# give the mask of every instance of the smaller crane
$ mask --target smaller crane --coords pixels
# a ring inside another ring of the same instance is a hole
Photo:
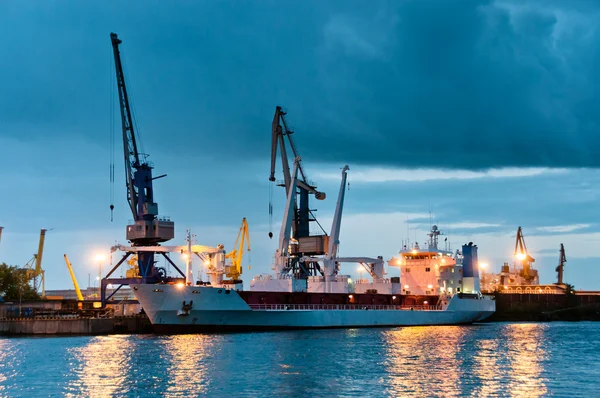
[[[70,262],[68,258],[67,254],[64,254],[64,258],[68,269],[70,273],[77,297],[78,302],[79,301],[84,301],[84,298],[80,289]]]
[[[558,286],[563,284],[563,279],[564,265],[567,261],[564,246],[561,242],[560,248],[559,263],[560,264],[556,267],[557,277],[557,282]]]
[[[227,259],[231,259],[232,265],[226,268],[226,276],[234,283],[238,282],[242,272],[242,262],[245,244],[247,241],[247,251],[250,252],[250,242],[248,224],[246,218],[243,218],[241,226],[235,244],[234,249],[225,256]]]
[[[32,280],[32,285],[33,289],[37,292],[41,288],[41,297],[45,297],[45,272],[42,268],[42,261],[44,246],[46,232],[49,231],[46,229],[41,229],[39,239],[38,250],[36,254],[34,254],[33,258],[25,264],[26,274],[28,279]]]
[[[524,236],[520,225],[517,232],[515,248],[514,254],[517,259],[522,264],[523,268],[522,272],[524,280],[530,281],[536,277],[532,271],[531,263],[535,262],[535,259],[529,255],[525,243]]]

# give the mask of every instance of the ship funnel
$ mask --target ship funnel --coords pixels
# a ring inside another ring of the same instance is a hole
[[[476,293],[480,292],[479,265],[478,263],[477,246],[471,242],[467,245],[462,245],[463,263],[463,292],[468,293]]]

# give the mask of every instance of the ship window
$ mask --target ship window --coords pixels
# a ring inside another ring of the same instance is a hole
[[[408,273],[410,272],[410,268],[407,267],[406,270],[407,274]]]
[[[163,292],[163,290],[161,289],[154,289],[153,292]]]
[[[425,270],[426,272],[430,272],[430,268],[428,266]]]
[[[200,291],[198,290],[193,290],[192,293],[195,294],[200,294]]]

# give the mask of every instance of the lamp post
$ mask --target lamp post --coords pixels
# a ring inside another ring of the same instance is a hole
[[[102,254],[98,254],[94,257],[98,265],[98,275],[97,279],[98,283],[97,288],[98,286],[97,293],[99,298],[100,296],[100,289],[102,277],[102,263],[105,259],[105,256]]]

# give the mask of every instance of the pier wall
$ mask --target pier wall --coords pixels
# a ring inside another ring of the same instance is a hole
[[[496,302],[496,311],[491,317],[487,319],[488,322],[509,321],[568,321],[591,320],[600,321],[600,294],[589,292],[591,293],[561,294],[531,294],[499,293],[495,294]]]
[[[150,322],[146,316],[135,316],[133,317],[91,318],[76,318],[70,319],[66,318],[48,319],[4,319],[0,320],[0,335],[97,335],[119,333],[119,334],[136,333],[151,333],[152,331]]]

